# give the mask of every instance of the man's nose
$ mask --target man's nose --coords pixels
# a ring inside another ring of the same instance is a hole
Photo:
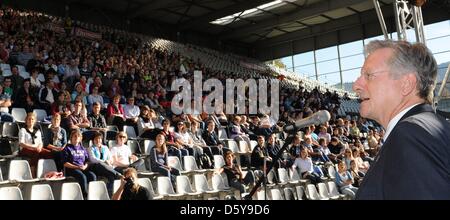
[[[361,76],[359,76],[354,83],[352,87],[352,88],[354,92],[358,92],[360,89],[361,91],[361,87],[362,81],[363,80]]]

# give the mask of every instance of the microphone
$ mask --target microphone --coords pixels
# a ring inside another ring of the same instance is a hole
[[[329,112],[325,110],[321,110],[317,112],[308,117],[297,121],[293,124],[284,126],[283,130],[286,132],[288,132],[299,129],[305,127],[315,124],[316,125],[322,124],[330,120],[331,117]]]

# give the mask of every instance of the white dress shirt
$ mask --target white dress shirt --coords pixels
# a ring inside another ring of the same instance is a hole
[[[387,125],[385,134],[382,139],[383,139],[383,143],[385,142],[393,129],[401,118],[410,110],[414,107],[422,103],[417,103],[405,109],[399,113],[389,121],[388,125]]]
[[[129,119],[138,117],[140,114],[140,110],[138,106],[134,105],[132,105],[126,104],[123,109],[124,109],[124,112],[125,118]]]

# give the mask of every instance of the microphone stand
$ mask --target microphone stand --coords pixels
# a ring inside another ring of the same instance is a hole
[[[294,135],[298,130],[299,129],[294,129],[295,132],[289,133],[287,138],[285,140],[284,144],[277,153],[275,157],[273,158],[272,159],[272,163],[270,163],[267,167],[264,172],[264,178],[260,178],[255,184],[255,185],[252,189],[249,194],[244,197],[245,200],[251,200],[253,195],[255,194],[257,190],[261,185],[262,184],[264,180],[265,194],[266,195],[267,194],[265,178],[266,174],[265,176],[266,171],[269,172],[270,172],[273,167],[275,163],[275,162],[279,160],[283,154],[284,150],[286,150],[288,145],[293,141],[295,135]],[[266,161],[264,161],[264,166],[266,166]]]
[[[267,171],[266,173],[267,167],[267,159],[265,155],[263,153],[264,157],[263,173],[263,177],[264,183],[263,181],[265,193],[264,196],[264,200],[267,200]]]

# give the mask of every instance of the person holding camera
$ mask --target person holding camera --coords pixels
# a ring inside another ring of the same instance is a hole
[[[116,192],[112,195],[112,200],[148,200],[152,197],[150,197],[150,192],[144,187],[138,184],[137,179],[138,181],[137,173],[136,169],[132,168],[129,168],[124,171],[124,175],[121,179],[121,184]]]

